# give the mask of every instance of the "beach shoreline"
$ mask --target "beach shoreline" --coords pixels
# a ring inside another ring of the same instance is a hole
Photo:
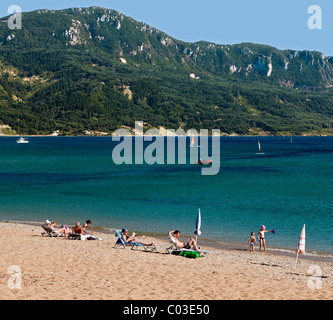
[[[139,249],[135,250],[128,248],[114,249],[115,235],[96,231],[96,235],[102,237],[102,241],[81,241],[62,238],[42,237],[42,228],[35,225],[18,223],[0,222],[1,255],[0,264],[0,300],[188,300],[192,301],[201,300],[325,300],[333,298],[333,265],[327,262],[299,260],[295,269],[295,258],[267,253],[251,253],[241,250],[224,250],[207,247],[201,242],[202,249],[210,251],[206,256],[196,259],[191,259],[166,253],[166,247],[171,244],[166,240],[159,241],[156,250],[145,252]],[[139,235],[138,240],[149,243],[157,239]],[[17,277],[16,281],[12,281],[13,276]]]
[[[198,240],[199,245],[206,248],[227,251],[239,251],[248,252],[250,247],[246,244],[238,242],[227,242],[218,240],[214,240],[200,237]],[[327,252],[314,253],[312,252],[307,252],[299,257],[308,261],[316,262],[333,263],[333,255]],[[274,255],[288,257],[292,258],[296,258],[296,250],[294,251],[288,248],[283,248],[271,247],[267,246],[267,253]],[[165,236],[158,234],[159,235],[142,232],[138,231],[140,232],[136,232],[137,236],[149,237],[155,241],[153,242],[167,241],[167,232]],[[115,235],[116,229],[112,229],[101,226],[91,226],[89,230],[103,234]],[[0,219],[0,223],[18,224],[29,225],[37,228],[42,226],[43,222],[23,221],[1,221]],[[259,250],[259,246],[255,246],[255,252],[260,254]],[[185,235],[184,233],[183,237],[186,238],[190,237],[190,235]],[[41,232],[43,231],[41,228]]]

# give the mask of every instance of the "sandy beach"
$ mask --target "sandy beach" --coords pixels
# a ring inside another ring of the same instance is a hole
[[[138,250],[112,248],[116,239],[113,234],[97,234],[104,240],[100,241],[79,241],[41,236],[42,228],[38,226],[2,222],[0,226],[1,254],[0,267],[0,300],[7,300],[121,300],[231,300],[292,300],[296,299],[321,300],[333,299],[333,263],[312,261],[300,259],[296,270],[295,267],[295,258],[257,252],[251,253],[240,250],[220,250],[212,248],[201,248],[211,250],[204,258],[192,259],[167,254],[165,249],[169,244],[167,240],[156,239],[140,236],[137,240],[159,243],[158,251],[146,252]],[[13,275],[18,275],[21,271],[21,288],[17,288],[18,282],[13,281]]]

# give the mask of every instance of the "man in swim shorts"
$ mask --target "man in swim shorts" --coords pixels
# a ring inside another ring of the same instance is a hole
[[[176,245],[178,249],[190,249],[193,247],[194,247],[196,251],[200,252],[195,240],[194,239],[194,238],[189,239],[188,241],[184,243],[179,240],[180,232],[181,231],[175,230],[171,231],[169,231],[169,237],[173,237],[175,241],[175,245]]]

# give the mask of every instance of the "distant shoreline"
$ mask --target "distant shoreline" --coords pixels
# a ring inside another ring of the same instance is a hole
[[[26,134],[18,135],[6,135],[0,134],[0,138],[3,137],[11,137],[15,138],[22,137],[50,137],[54,138],[75,137],[87,137],[112,138],[113,136],[112,134],[108,135],[61,135],[57,136],[51,135],[30,135]],[[236,135],[230,134],[232,135],[221,135],[217,137],[232,137],[230,138],[239,137],[292,137],[303,138],[312,137],[333,137],[333,134],[323,135],[317,135],[313,134],[305,135],[264,135]],[[131,135],[131,137],[154,137],[156,136],[147,135],[139,136],[141,135]],[[178,136],[168,135],[159,135],[157,136],[166,137],[176,137]],[[186,135],[187,138],[191,135]],[[210,138],[213,135],[209,135]]]

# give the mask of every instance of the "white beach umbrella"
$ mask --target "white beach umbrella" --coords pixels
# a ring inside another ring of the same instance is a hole
[[[196,220],[196,229],[194,233],[196,236],[196,243],[197,241],[198,236],[202,235],[201,234],[201,229],[200,231],[201,225],[201,213],[199,208],[198,214]]]
[[[298,257],[299,254],[304,254],[305,252],[305,224],[304,224],[300,235],[299,240],[297,247],[296,252],[297,253],[295,266],[296,268]]]

